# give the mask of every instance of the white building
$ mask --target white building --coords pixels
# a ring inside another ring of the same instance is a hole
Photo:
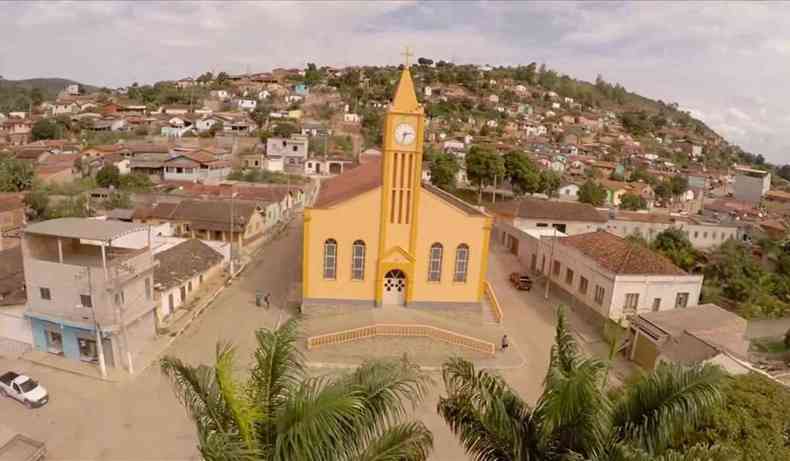
[[[570,183],[571,184],[562,185],[558,190],[558,196],[560,200],[577,201],[580,187],[576,184]]]
[[[358,114],[354,113],[345,113],[344,116],[344,122],[349,123],[359,123],[361,122],[361,118]]]
[[[518,257],[532,272],[550,277],[552,290],[560,290],[560,294],[589,308],[584,314],[590,320],[602,325],[608,320],[626,323],[636,315],[698,305],[703,279],[703,275],[691,275],[676,266],[668,259],[637,243],[633,243],[605,231],[597,231],[565,237],[554,237],[542,236],[538,238],[523,233],[519,235]]]
[[[299,135],[292,135],[290,138],[272,137],[267,140],[266,149],[267,156],[274,157],[283,157],[286,165],[302,165],[308,156],[309,148],[309,141],[307,137]]]
[[[736,173],[734,181],[734,199],[755,203],[758,203],[766,193],[770,190],[771,176],[769,172],[754,169],[744,168],[736,168]]]
[[[661,232],[670,228],[677,228],[684,232],[694,248],[701,249],[709,249],[720,245],[729,239],[738,239],[738,226],[733,224],[721,224],[713,222],[708,222],[685,216],[678,216],[654,213],[619,211],[615,214],[611,215],[606,226],[606,231],[622,237],[636,234],[651,242]]]
[[[520,200],[500,203],[493,207],[492,212],[497,216],[497,222],[502,221],[521,230],[545,228],[554,228],[568,235],[573,235],[595,231],[599,229],[604,229],[607,221],[606,216],[591,205],[585,203],[554,201],[530,198]]]
[[[242,110],[246,110],[251,111],[255,109],[257,107],[258,101],[253,99],[239,99],[237,102],[238,107]]]

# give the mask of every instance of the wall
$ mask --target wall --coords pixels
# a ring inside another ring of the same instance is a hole
[[[180,284],[167,289],[161,290],[157,306],[157,316],[160,321],[164,319],[172,313],[169,306],[169,296],[173,295],[173,312],[192,299],[193,293],[206,283],[221,273],[224,263],[223,261],[207,269],[203,274],[203,283],[200,282],[200,273]],[[186,297],[181,299],[181,287],[185,287]],[[192,281],[192,290],[189,290],[189,282]]]
[[[735,176],[734,189],[734,199],[756,203],[760,201],[762,197],[770,188],[770,173],[762,177],[754,177],[743,174],[738,174]]]
[[[638,233],[650,242],[663,230],[674,227],[685,231],[689,240],[695,248],[700,249],[712,248],[723,243],[729,238],[736,239],[738,235],[738,227],[712,224],[696,224],[689,222],[663,223],[654,223],[626,220],[610,220],[606,225],[606,230],[621,237],[626,237],[631,234]]]
[[[605,227],[606,223],[604,222],[567,221],[558,221],[546,219],[535,219],[513,218],[513,225],[518,228],[523,230],[544,227],[550,227],[556,225],[565,225],[564,233],[568,235],[573,235],[590,232],[597,230]]]
[[[24,305],[18,306],[10,306],[0,307],[0,355],[12,356],[16,356],[30,349],[33,344],[33,336],[30,321],[24,317]]]
[[[618,320],[622,317],[626,294],[631,293],[639,293],[637,312],[648,312],[652,310],[653,298],[662,298],[660,310],[674,309],[676,294],[685,292],[689,293],[688,307],[698,304],[703,279],[701,275],[672,276],[660,275],[617,275],[604,270],[593,260],[585,256],[577,250],[558,243],[552,245],[552,238],[546,238],[539,240],[525,234],[515,235],[510,235],[519,239],[518,256],[525,268],[531,269],[532,254],[536,255],[536,272],[541,272],[541,264],[545,255],[545,272],[551,275],[552,288],[560,288],[593,310],[602,317]],[[605,289],[602,303],[595,302],[595,286]],[[580,293],[580,277],[588,279],[587,293]],[[553,260],[560,261],[560,271],[557,276],[553,271]],[[568,284],[566,279],[568,267],[573,271],[572,283]],[[501,234],[502,228],[498,228],[497,234]]]
[[[480,301],[481,291],[480,287],[481,275],[487,255],[488,230],[484,228],[488,223],[489,218],[482,216],[470,216],[460,210],[455,208],[442,199],[423,189],[420,194],[419,211],[419,226],[416,240],[417,244],[415,255],[415,279],[413,283],[413,303],[476,303]],[[428,271],[430,247],[435,242],[441,243],[443,247],[441,282],[428,282]],[[467,277],[466,282],[453,282],[456,248],[463,243],[468,245],[470,251]]]
[[[373,302],[375,298],[375,283],[378,257],[381,188],[361,194],[330,209],[310,209],[305,212],[305,251],[303,285],[303,296],[306,301],[310,299],[344,299]],[[331,238],[337,241],[337,280],[323,280],[323,269],[324,241]],[[365,241],[366,247],[364,280],[351,280],[352,243],[357,240]]]

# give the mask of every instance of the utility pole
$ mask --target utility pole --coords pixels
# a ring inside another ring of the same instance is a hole
[[[91,308],[96,337],[97,350],[100,372],[103,379],[107,379],[107,372],[105,359],[103,351],[103,347],[101,335],[101,329],[96,315],[95,304],[92,281],[92,276],[90,266],[85,266],[85,273],[88,280],[89,294],[91,301]],[[79,274],[77,278],[80,278]]]
[[[234,203],[235,194],[231,188],[231,201],[230,224],[229,239],[230,249],[230,266],[229,264],[230,272],[230,278],[232,279],[234,272],[234,265],[233,242],[234,239],[233,234],[235,221],[234,218]]]
[[[495,173],[493,181],[492,200],[492,204],[494,204],[496,199],[496,194],[497,180],[497,176]]]
[[[553,236],[552,241],[549,261],[549,265],[546,276],[546,284],[544,298],[547,299],[549,298],[549,294],[551,281],[551,276],[553,272],[554,260],[553,261],[554,247],[557,239],[556,234],[557,230],[555,226],[553,229]]]

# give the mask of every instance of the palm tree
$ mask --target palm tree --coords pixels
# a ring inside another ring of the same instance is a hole
[[[306,377],[302,354],[295,348],[298,324],[292,320],[273,330],[256,331],[257,347],[248,378],[243,382],[234,377],[234,348],[226,344],[217,344],[216,363],[212,366],[191,366],[172,356],[161,359],[161,370],[172,382],[177,396],[196,424],[201,455],[207,460],[313,460],[317,461],[330,460],[425,460],[432,448],[432,435],[422,423],[403,421],[408,403],[415,405],[423,399],[429,379],[414,365],[404,360],[376,361],[363,364],[353,372],[335,377]]]
[[[718,367],[708,365],[688,367],[664,365],[619,389],[608,391],[604,382],[609,369],[605,361],[581,356],[567,326],[564,311],[559,308],[555,342],[551,352],[549,369],[544,384],[544,392],[533,409],[500,377],[474,368],[470,362],[458,358],[449,360],[443,367],[443,378],[447,395],[439,399],[438,412],[465,446],[468,453],[477,461],[529,461],[542,460],[638,461],[657,460],[668,461],[725,459],[726,454],[715,448],[695,447],[680,454],[669,448],[678,437],[698,427],[713,408],[722,404],[723,396],[719,389],[722,373]]]

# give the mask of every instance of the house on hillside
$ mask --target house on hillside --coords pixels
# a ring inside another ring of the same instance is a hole
[[[230,174],[231,169],[230,162],[223,160],[219,160],[215,157],[211,155],[199,152],[180,153],[164,161],[164,170],[163,179],[167,181],[194,181],[219,180],[223,179]]]

